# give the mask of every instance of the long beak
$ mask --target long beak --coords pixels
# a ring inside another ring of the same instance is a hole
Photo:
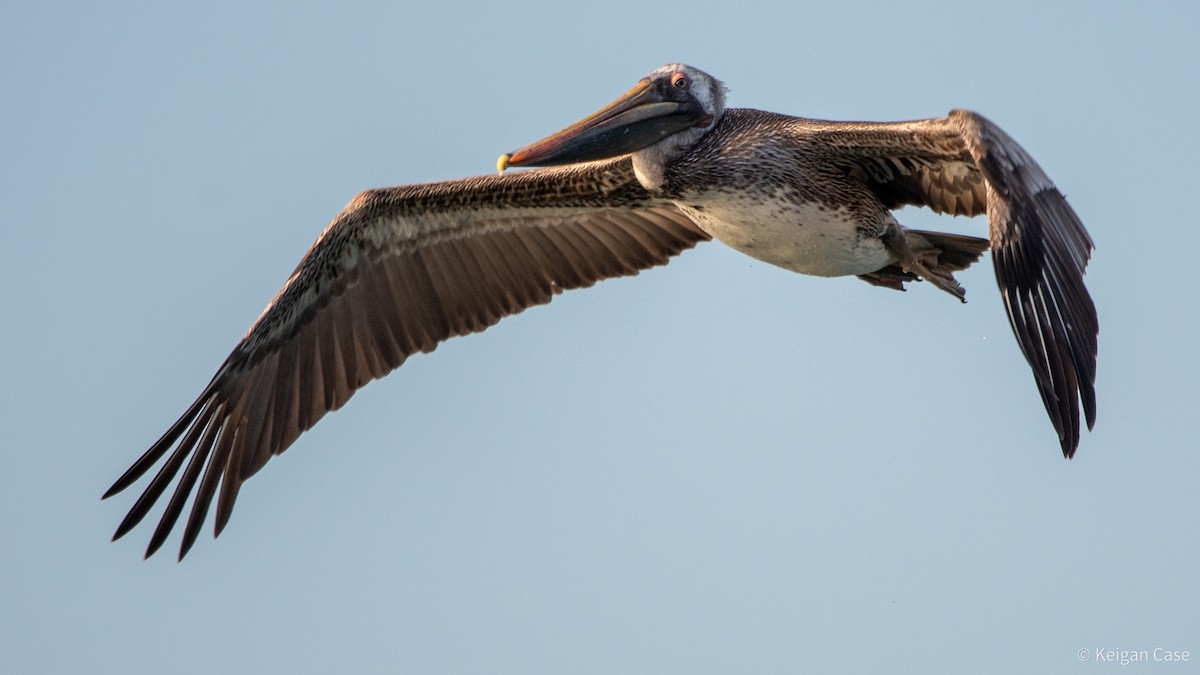
[[[705,117],[685,104],[664,99],[648,79],[643,79],[620,98],[592,115],[552,135],[499,158],[497,166],[500,173],[510,166],[543,167],[591,161],[624,155],[646,147],[666,137],[700,122]]]

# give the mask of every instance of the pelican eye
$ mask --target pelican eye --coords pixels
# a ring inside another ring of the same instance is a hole
[[[687,89],[690,84],[688,77],[679,71],[672,76],[672,85],[679,89]]]

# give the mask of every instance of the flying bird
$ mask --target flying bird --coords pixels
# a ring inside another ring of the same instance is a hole
[[[133,530],[174,482],[173,490],[147,548],[147,558],[161,547],[193,494],[178,559],[193,545],[215,499],[215,537],[226,527],[242,483],[365,384],[398,368],[412,353],[432,351],[442,340],[479,331],[561,292],[666,263],[672,256],[712,238],[759,260],[806,275],[857,277],[880,287],[902,290],[907,282],[924,280],[962,301],[965,291],[953,277],[990,249],[1008,317],[1066,457],[1074,456],[1080,437],[1080,407],[1089,430],[1094,424],[1098,318],[1083,279],[1094,244],[1076,213],[1031,156],[994,123],[971,111],[955,109],[942,118],[890,123],[822,121],[725,106],[725,85],[698,69],[674,63],[655,70],[609,106],[553,135],[499,158],[497,175],[364,191],[333,219],[192,405],[103,495],[108,499],[159,467],[116,531],[114,540]],[[905,205],[922,205],[942,214],[988,215],[989,239],[905,229],[891,212]],[[542,167],[504,174],[508,167]]]

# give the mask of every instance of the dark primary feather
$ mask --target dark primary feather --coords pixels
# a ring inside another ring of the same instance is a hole
[[[1094,244],[1079,218],[1033,158],[997,126],[978,114],[957,109],[948,117],[957,127],[987,182],[987,204],[995,269],[1014,333],[1033,371],[1042,400],[1059,436],[1065,457],[1073,456],[1079,441],[1080,401],[1088,429],[1093,428],[1096,414],[1095,382],[1099,327],[1095,307],[1082,279]]]
[[[180,552],[181,559],[195,541],[215,497],[217,535],[229,520],[241,484],[328,412],[342,407],[358,388],[400,366],[410,354],[430,351],[447,338],[480,331],[507,316],[549,301],[557,293],[666,263],[670,257],[709,237],[667,203],[653,200],[635,180],[628,158],[595,164],[371,191],[361,194],[331,223],[199,397],[170,429],[106,492],[105,499],[130,486],[166,456],[166,460],[117,529],[113,539],[123,536],[141,521],[183,468],[183,472],[145,552],[151,556],[164,542],[194,491]]]

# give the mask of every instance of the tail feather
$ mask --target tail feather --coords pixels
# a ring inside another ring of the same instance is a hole
[[[983,253],[989,249],[990,243],[988,239],[963,235],[917,230],[905,230],[915,251],[921,251],[923,242],[929,247],[939,249],[938,267],[950,272],[965,270],[972,264],[979,260]]]
[[[933,280],[935,284],[962,299],[963,290],[952,277],[954,272],[964,270],[977,261],[990,246],[988,239],[961,235],[918,230],[902,230],[906,245],[938,279]],[[869,274],[858,275],[859,278],[873,285],[903,291],[905,282],[921,280],[919,276],[906,269],[899,263],[895,263]]]

